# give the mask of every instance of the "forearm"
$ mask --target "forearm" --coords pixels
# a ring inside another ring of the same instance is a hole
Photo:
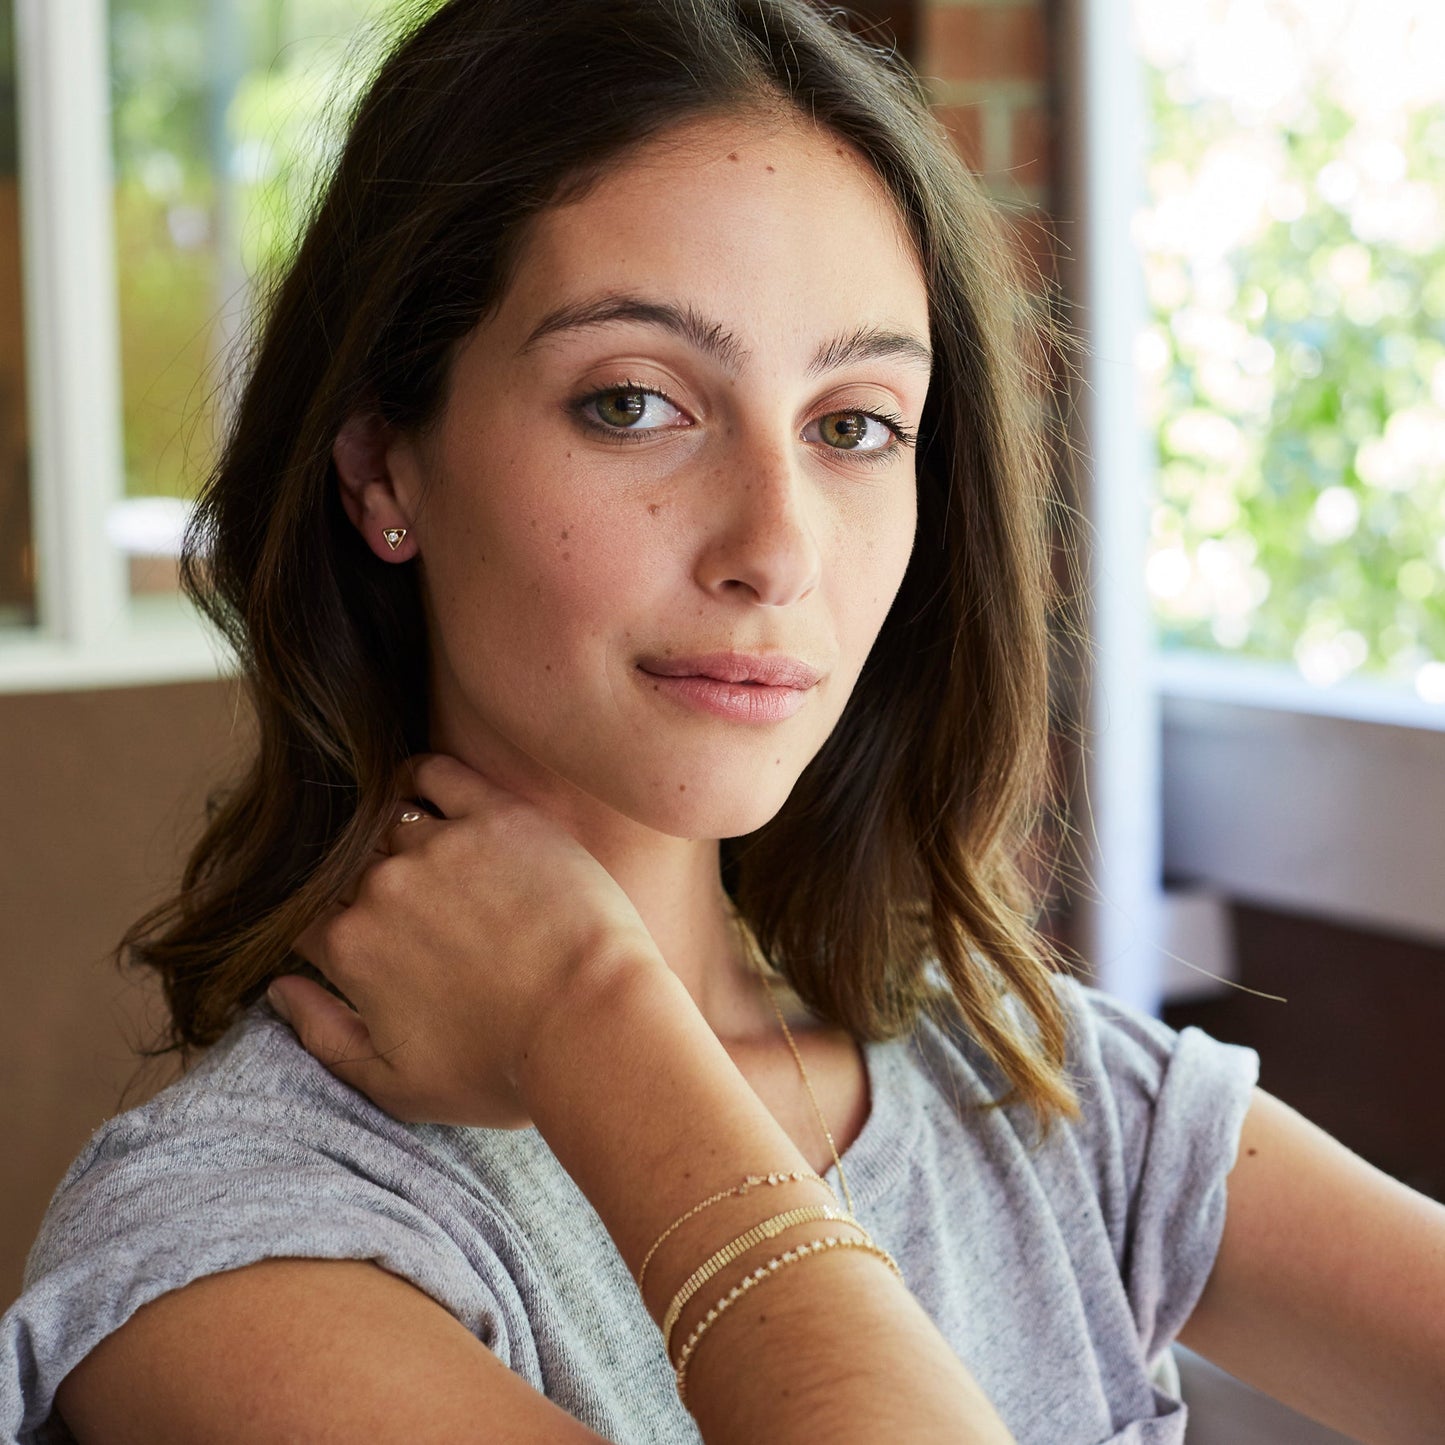
[[[574,997],[523,1064],[521,1083],[535,1125],[600,1216],[635,1278],[655,1240],[691,1207],[753,1175],[809,1169],[807,1161],[751,1089],[704,1021],[689,1006],[683,985],[665,968],[624,969],[584,999]],[[687,1402],[708,1445],[795,1440],[876,1441],[886,1428],[919,1445],[1004,1445],[1012,1439],[978,1385],[910,1293],[881,1259],[862,1250],[839,1248],[785,1265],[743,1294],[707,1328],[687,1366]],[[823,1184],[805,1180],[722,1199],[671,1233],[648,1265],[643,1300],[659,1325],[678,1286],[704,1259],[752,1226],[786,1209],[837,1202]],[[825,1220],[794,1225],[728,1264],[693,1296],[672,1329],[671,1358],[707,1311],[746,1274],[796,1244],[822,1236],[862,1237],[848,1226]]]

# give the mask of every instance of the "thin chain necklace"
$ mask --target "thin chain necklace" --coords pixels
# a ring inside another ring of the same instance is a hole
[[[847,1210],[850,1215],[855,1213],[842,1164],[833,1137],[819,1106],[800,1054],[779,1006],[766,971],[768,966],[759,944],[740,912],[733,906],[731,911],[746,952],[754,964],[765,987],[786,1039],[796,1061],[816,1115],[826,1137],[834,1159]]]

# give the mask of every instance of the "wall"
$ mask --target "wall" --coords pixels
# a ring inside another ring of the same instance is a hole
[[[163,1017],[157,992],[147,979],[121,974],[106,958],[127,926],[175,881],[189,841],[198,831],[206,791],[239,757],[245,732],[233,732],[234,685],[213,683],[0,698],[0,914],[4,940],[0,958],[0,1136],[3,1140],[5,1189],[0,1190],[0,1309],[18,1293],[24,1257],[60,1175],[97,1126],[121,1107],[123,1090],[134,1082],[126,1107],[139,1102],[174,1073],[162,1065],[139,1077],[132,1045],[149,1043]]]
[[[1053,97],[1048,8],[1037,0],[933,0],[922,9],[918,67],[930,83],[931,99],[967,163],[978,173],[992,193],[1014,207],[1048,206],[1053,175]]]

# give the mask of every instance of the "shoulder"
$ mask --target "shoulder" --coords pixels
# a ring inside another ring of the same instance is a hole
[[[1176,1179],[1182,1189],[1213,1187],[1228,1169],[1259,1073],[1259,1055],[1252,1049],[1224,1042],[1193,1026],[1178,1030],[1143,1009],[1073,975],[1059,972],[1049,979],[1065,1018],[1067,1036],[1063,1070],[1080,1106],[1079,1118],[1058,1120],[1049,1149],[1035,1149],[1038,1133],[1031,1110],[1016,1102],[975,1118],[977,1128],[1005,1132],[1027,1152],[1030,1166],[1058,1181],[1063,1174],[1084,1175],[1120,1243],[1130,1214],[1155,1201],[1155,1186]],[[1007,1080],[963,1022],[927,1019],[916,1035],[932,1071],[966,1081],[961,1091],[979,1107],[986,1107],[1006,1093]],[[1031,1028],[1023,1005],[1011,995],[1007,1005],[1018,1029]]]
[[[96,1130],[59,1182],[26,1268],[26,1286],[101,1228],[111,1230],[139,1220],[146,1211],[180,1207],[192,1196],[202,1198],[206,1180],[240,1169],[303,1170],[324,1160],[365,1173],[412,1146],[403,1126],[337,1079],[303,1049],[290,1030],[262,1003],[243,1013],[221,1039],[188,1072],[144,1104],[114,1116]],[[320,1175],[301,1173],[297,1184],[320,1183]],[[106,1217],[96,1207],[102,1198],[114,1215]]]
[[[27,1419],[44,1419],[58,1380],[146,1303],[194,1281],[269,1259],[367,1260],[421,1289],[508,1364],[527,1363],[534,1354],[523,1291],[526,1243],[490,1188],[490,1178],[505,1166],[509,1139],[459,1141],[456,1136],[493,1133],[399,1123],[328,1072],[263,1003],[248,1010],[192,1070],[145,1104],[113,1118],[97,1130],[58,1185],[27,1261],[22,1294],[0,1320],[0,1401],[16,1389]]]
[[[373,1259],[440,1300],[477,1332],[485,1330],[507,1276],[497,1253],[511,1233],[480,1169],[461,1168],[449,1129],[398,1122],[323,1068],[263,1002],[249,1009],[191,1071],[144,1104],[113,1118],[97,1130],[58,1185],[26,1264],[24,1287],[34,1298],[52,1291],[67,1310],[135,1308],[146,1299],[195,1278],[272,1256]]]

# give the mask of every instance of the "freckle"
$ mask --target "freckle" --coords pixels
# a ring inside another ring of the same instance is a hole
[[[530,519],[530,525],[532,529],[536,529],[538,525],[537,518]]]
[[[735,162],[739,162],[739,155],[736,153],[731,153],[728,157],[730,161]]]
[[[551,668],[550,664],[544,665],[544,670],[550,673],[552,669]]]
[[[660,510],[660,504],[649,504],[648,510],[651,515],[657,515]]]
[[[768,173],[775,173],[775,167],[771,165],[767,165],[766,169]]]
[[[686,784],[679,784],[679,792],[686,792]]]
[[[1258,1151],[1252,1147],[1247,1150],[1247,1152],[1250,1156],[1254,1156]]]
[[[562,529],[559,537],[563,540],[567,540],[569,536],[569,532],[568,529]]]
[[[568,551],[564,551],[561,555],[563,561],[569,561],[571,557],[571,553]]]

